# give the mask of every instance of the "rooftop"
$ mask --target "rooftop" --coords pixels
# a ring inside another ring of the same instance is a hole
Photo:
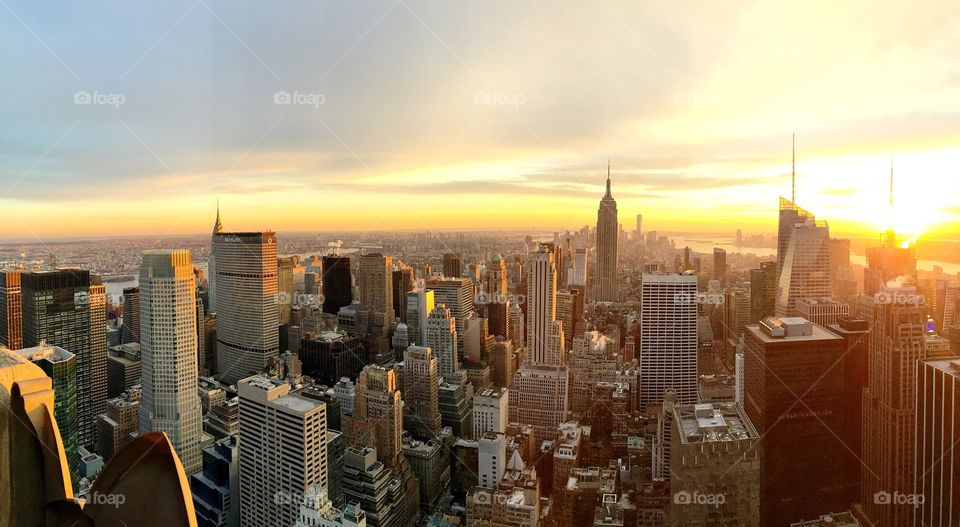
[[[75,355],[60,347],[42,343],[38,346],[18,350],[14,351],[29,361],[37,361],[45,359],[53,363],[58,363],[68,361]]]
[[[732,442],[759,438],[757,431],[747,417],[745,412],[741,406],[735,403],[708,403],[692,405],[679,405],[674,408],[674,421],[681,434],[681,440],[683,444],[716,442]]]
[[[861,525],[850,512],[842,512],[840,513],[824,515],[817,519],[792,523],[790,527],[860,527]]]
[[[764,343],[829,341],[834,340],[842,340],[842,338],[830,331],[801,317],[790,317],[786,318],[768,318],[760,324],[748,325],[746,328],[748,332],[756,337]],[[774,336],[779,334],[783,336]]]
[[[931,367],[935,369],[946,373],[952,376],[960,378],[960,356],[954,357],[940,359],[923,361],[923,364]]]

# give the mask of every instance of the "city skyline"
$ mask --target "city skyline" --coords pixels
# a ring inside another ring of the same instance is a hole
[[[901,182],[896,227],[907,236],[951,237],[960,212],[950,199],[960,188],[960,149],[950,116],[955,114],[957,66],[940,51],[955,47],[957,15],[933,2],[906,21],[892,8],[858,3],[802,10],[786,1],[728,9],[712,6],[686,14],[681,6],[653,8],[612,1],[586,6],[564,2],[543,19],[539,5],[490,4],[475,11],[422,2],[376,2],[355,6],[310,6],[280,11],[254,5],[244,12],[222,2],[183,2],[152,6],[140,16],[100,4],[53,11],[19,2],[9,3],[3,42],[21,51],[11,58],[13,75],[2,111],[6,163],[0,174],[0,238],[200,233],[208,227],[210,210],[218,195],[239,229],[288,231],[333,230],[530,228],[575,229],[592,221],[582,204],[603,193],[603,162],[611,157],[619,207],[627,216],[644,212],[650,230],[689,231],[709,227],[772,232],[777,195],[789,195],[790,134],[797,133],[798,204],[814,203],[838,235],[869,235],[886,227],[886,181],[891,153]],[[86,38],[102,19],[122,23],[124,30],[95,39]],[[320,219],[307,214],[320,200],[326,212]],[[807,35],[826,32],[831,38],[811,43]],[[502,47],[489,45],[480,35],[502,39]],[[78,32],[56,32],[67,19]],[[45,65],[42,75],[28,65]],[[600,31],[610,38],[588,39]]]
[[[910,4],[782,0],[652,4],[619,0],[255,2],[180,0],[50,6],[22,0],[0,0],[0,56],[5,57],[0,119],[0,468],[0,526],[243,527],[947,527],[960,518],[960,440],[960,182],[960,4],[931,0]]]

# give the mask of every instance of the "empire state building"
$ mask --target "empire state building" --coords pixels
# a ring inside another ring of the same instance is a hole
[[[608,171],[606,183],[606,192],[599,204],[596,232],[597,236],[597,270],[596,301],[601,302],[613,302],[618,300],[617,271],[618,243],[618,230],[617,205],[611,193],[610,167],[608,162]]]

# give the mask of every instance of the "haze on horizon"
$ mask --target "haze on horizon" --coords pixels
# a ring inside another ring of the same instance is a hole
[[[285,4],[192,0],[122,4],[101,1],[53,6],[13,0],[0,9],[0,51],[5,67],[0,116],[0,238],[208,232],[219,196],[227,228],[287,231],[504,229],[573,230],[594,222],[609,158],[612,164],[613,189],[624,228],[632,231],[635,213],[643,213],[645,228],[670,231],[773,233],[778,195],[790,195],[790,134],[797,136],[798,203],[830,222],[834,234],[870,236],[885,229],[891,154],[897,178],[895,226],[904,234],[956,238],[960,222],[960,61],[960,5],[926,0],[909,6],[864,1],[644,3],[614,0],[458,3],[442,1],[397,0],[350,3],[296,1]]]

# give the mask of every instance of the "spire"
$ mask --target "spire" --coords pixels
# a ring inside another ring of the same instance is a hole
[[[216,218],[213,230],[213,234],[218,234],[223,232],[223,228],[220,217],[219,202],[219,197],[217,197],[217,209]]]
[[[891,153],[890,164],[889,189],[888,228],[885,236],[884,245],[890,247],[897,247],[897,236],[894,227],[894,179],[893,156]]]
[[[612,199],[611,189],[610,170],[610,161],[608,157],[608,170],[606,182],[606,192],[604,198],[606,199],[607,198]]]
[[[792,135],[792,196],[791,200],[795,205],[796,201],[796,183],[795,160],[795,132]]]

